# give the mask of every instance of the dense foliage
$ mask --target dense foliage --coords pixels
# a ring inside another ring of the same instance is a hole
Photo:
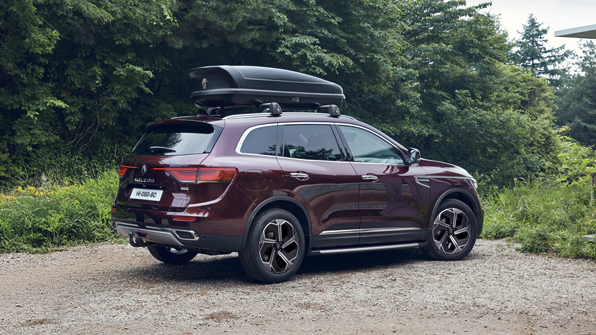
[[[552,129],[553,90],[544,80],[533,77],[517,67],[505,65],[510,47],[493,17],[480,11],[488,5],[465,7],[465,1],[413,0],[398,2],[388,0],[354,1],[272,0],[250,1],[158,0],[147,1],[96,0],[0,0],[1,68],[0,81],[0,187],[38,182],[51,171],[63,171],[61,160],[103,161],[107,165],[116,163],[144,130],[144,125],[151,120],[195,113],[189,98],[188,70],[194,67],[217,64],[246,64],[287,68],[324,77],[343,85],[347,97],[343,112],[367,120],[390,134],[405,145],[419,147],[424,157],[456,162],[491,184],[504,185],[512,183],[513,177],[541,174],[556,164],[556,141]],[[95,162],[87,168],[97,172]]]
[[[572,137],[584,144],[596,144],[594,83],[596,46],[586,42],[578,73],[567,78],[558,66],[569,54],[562,49],[545,49],[545,30],[532,15],[523,29],[521,38],[510,44],[493,16],[482,12],[489,4],[467,7],[464,0],[370,0],[366,1],[266,0],[0,0],[0,189],[9,190],[0,196],[0,251],[45,249],[72,243],[110,239],[109,208],[117,183],[113,169],[143,132],[148,121],[196,113],[190,98],[188,71],[193,67],[222,64],[256,65],[285,68],[320,76],[342,85],[347,98],[341,112],[363,119],[386,132],[403,144],[421,149],[423,157],[456,163],[472,172],[486,189],[492,185],[501,191],[485,194],[487,220],[484,238],[510,238],[522,244],[522,250],[595,258],[594,245],[585,243],[580,235],[594,232],[594,221],[587,198],[587,176],[594,167],[594,151],[555,133],[555,101],[559,106],[557,123]]]
[[[586,240],[583,235],[596,234],[596,221],[594,217],[594,202],[590,203],[590,174],[596,170],[596,155],[594,151],[580,145],[572,139],[563,137],[561,140],[563,148],[559,158],[563,163],[557,172],[555,179],[518,181],[513,188],[495,191],[487,195],[483,202],[486,215],[485,226],[482,237],[493,239],[509,238],[513,241],[521,244],[521,251],[539,253],[551,253],[566,257],[582,257],[596,259],[596,244]]]
[[[569,76],[563,81],[563,85],[560,96],[557,100],[558,109],[556,114],[558,119],[558,124],[568,127],[568,135],[584,145],[592,146],[596,145],[596,45],[591,40],[583,44],[581,49],[583,53],[577,59],[576,64],[579,70],[578,72]]]
[[[108,1],[62,0],[35,1],[31,0],[1,0],[0,5],[0,57],[2,66],[0,77],[0,185],[6,186],[22,180],[30,174],[40,175],[40,164],[54,156],[71,153],[76,156],[86,153],[89,158],[108,147],[127,142],[126,136],[131,128],[136,135],[146,119],[161,118],[176,115],[171,109],[159,108],[161,101],[153,95],[147,85],[153,74],[169,65],[169,61],[158,49],[159,42],[169,35],[176,22],[170,10],[172,4],[169,0],[133,1],[112,0]]]

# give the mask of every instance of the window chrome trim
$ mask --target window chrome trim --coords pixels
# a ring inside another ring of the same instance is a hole
[[[309,159],[297,158],[281,156],[277,156],[278,159],[285,159],[296,160],[312,162],[316,162],[335,163],[355,163],[351,161],[342,160],[334,161],[323,160]]]
[[[240,155],[257,156],[266,157],[270,157],[274,158],[277,157],[277,146],[276,149],[276,154],[274,155],[255,154],[253,153],[244,153],[240,151],[241,148],[248,134],[254,130],[259,128],[270,127],[277,127],[279,123],[268,123],[270,124],[265,124],[261,125],[253,126],[245,130],[245,131],[238,142],[238,143],[236,147],[235,152]],[[275,139],[276,141],[276,147],[277,145],[277,135]]]
[[[376,163],[367,162],[347,161],[343,160],[339,161],[328,161],[309,159],[295,158],[276,155],[269,155],[245,153],[240,152],[240,149],[249,133],[255,129],[263,127],[272,126],[299,125],[325,125],[348,126],[358,128],[368,132],[376,136],[396,149],[401,151],[403,150],[371,130],[361,126],[348,123],[329,122],[297,121],[292,122],[270,123],[261,125],[253,126],[245,130],[236,147],[235,152],[240,155],[267,157],[273,157],[306,161],[311,161],[335,163],[339,162],[344,163],[372,164],[379,165],[406,166],[405,162],[398,164]],[[256,114],[239,114],[241,115],[236,115],[238,117],[253,116]],[[318,114],[322,116],[328,116],[328,114],[320,113],[312,113],[314,114]],[[295,114],[301,114],[303,113],[296,112]],[[230,115],[225,119],[235,115]]]

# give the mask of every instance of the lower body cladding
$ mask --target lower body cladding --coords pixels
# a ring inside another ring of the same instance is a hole
[[[220,254],[240,251],[242,243],[242,236],[236,236],[199,235],[195,231],[175,228],[167,228],[153,227],[127,222],[113,221],[113,227],[118,235],[129,238],[132,246],[139,247],[153,245],[158,245],[180,249],[187,249],[196,251],[207,254]]]

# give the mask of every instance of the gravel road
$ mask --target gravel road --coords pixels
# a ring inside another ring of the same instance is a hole
[[[153,259],[145,249],[115,244],[102,244],[39,255],[21,254],[0,254],[0,333],[21,334],[52,333],[95,334],[130,333],[217,334],[309,333],[340,334],[389,334],[398,333],[431,334],[465,333],[474,334],[596,334],[596,266],[591,262],[522,254],[503,242],[479,240],[471,254],[460,262],[429,261],[416,249],[307,258],[298,274],[289,282],[271,285],[258,284],[243,273],[236,254],[221,256],[199,256],[186,266],[166,266]]]

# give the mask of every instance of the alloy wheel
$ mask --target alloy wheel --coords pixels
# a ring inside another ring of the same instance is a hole
[[[299,245],[296,238],[296,232],[291,223],[283,219],[275,219],[268,223],[263,230],[260,237],[259,246],[259,251],[261,262],[269,272],[278,274],[286,272],[293,267],[299,252]]]
[[[456,208],[447,208],[440,213],[436,218],[433,224],[432,232],[433,236],[433,240],[438,249],[445,254],[457,254],[463,251],[469,243],[471,235],[471,228],[470,221],[466,214],[461,210]]]

